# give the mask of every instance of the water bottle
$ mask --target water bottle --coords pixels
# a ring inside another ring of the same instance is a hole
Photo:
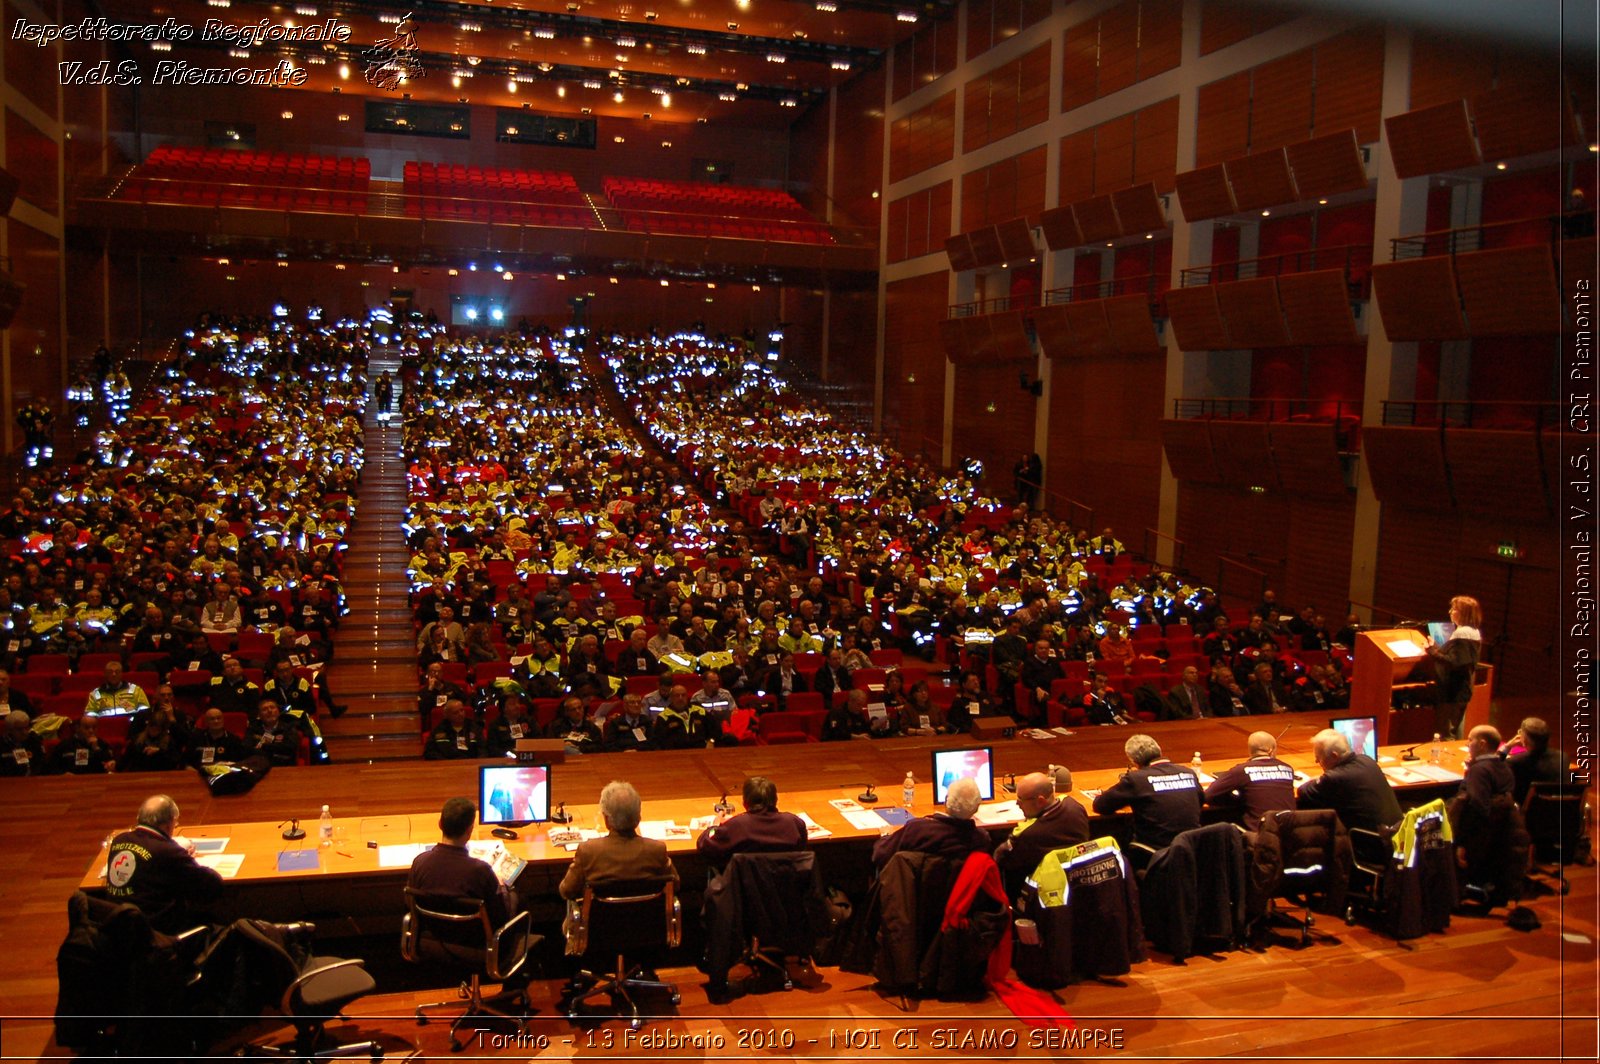
[[[1202,769],[1202,755],[1200,750],[1195,750],[1189,767],[1198,772]]]
[[[1440,733],[1434,733],[1432,737],[1432,742],[1430,750],[1430,762],[1436,765],[1441,763],[1442,757],[1442,750],[1441,737]]]
[[[916,787],[916,783],[913,774],[908,771],[902,785],[902,807],[908,811],[912,810]]]
[[[334,834],[334,822],[328,805],[324,804],[321,809],[319,828],[319,838],[321,846],[327,847],[332,845]]]

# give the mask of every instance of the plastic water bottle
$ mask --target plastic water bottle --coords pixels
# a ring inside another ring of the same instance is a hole
[[[902,807],[908,811],[912,809],[916,788],[916,782],[912,773],[908,771],[902,785]]]
[[[1432,742],[1430,752],[1430,762],[1435,765],[1440,764],[1442,757],[1442,750],[1441,737],[1440,733],[1434,733],[1432,737]]]
[[[328,805],[324,804],[321,810],[319,826],[319,838],[321,846],[327,847],[332,845],[334,834],[334,822]]]
[[[1189,767],[1198,772],[1202,769],[1202,755],[1200,750],[1195,750]]]

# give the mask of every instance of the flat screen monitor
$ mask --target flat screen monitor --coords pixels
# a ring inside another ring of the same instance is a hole
[[[993,800],[993,747],[984,747],[934,751],[932,755],[932,766],[935,804],[944,805],[950,784],[963,777],[970,777],[974,779],[984,800]]]
[[[480,820],[482,824],[515,827],[538,822],[547,822],[550,817],[550,766],[546,764],[517,764],[513,765],[480,765],[479,798]]]
[[[1376,759],[1377,755],[1376,717],[1362,717],[1340,718],[1330,720],[1330,727],[1345,737],[1354,752]]]

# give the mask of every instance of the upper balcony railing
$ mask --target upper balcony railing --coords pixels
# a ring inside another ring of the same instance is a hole
[[[1019,309],[1029,309],[1039,306],[1038,293],[1032,292],[1025,295],[1011,296],[1011,295],[950,305],[947,309],[947,318],[963,318],[1002,313]]]
[[[1453,256],[1457,254],[1518,245],[1553,243],[1561,240],[1595,236],[1595,211],[1585,210],[1555,215],[1542,215],[1500,222],[1426,232],[1393,239],[1391,243],[1391,260],[1396,261],[1435,256]]]
[[[1368,292],[1373,252],[1372,244],[1355,244],[1302,250],[1183,269],[1181,273],[1181,287],[1188,287],[1331,269],[1342,269],[1353,299],[1365,299]]]
[[[1382,409],[1382,424],[1386,426],[1402,426],[1460,428],[1490,428],[1510,430],[1531,430],[1558,429],[1562,422],[1561,406],[1553,402],[1523,401],[1483,401],[1445,400],[1441,401],[1384,401]]]

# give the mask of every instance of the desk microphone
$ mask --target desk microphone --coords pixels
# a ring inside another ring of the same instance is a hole
[[[727,795],[725,791],[713,807],[713,812],[717,814],[731,813],[734,812],[734,808],[727,800]]]
[[[1422,744],[1419,743],[1402,751],[1401,756],[1401,761],[1418,761],[1420,760],[1415,753],[1415,749]]]
[[[1002,788],[1005,793],[1012,794],[1016,794],[1016,785],[1014,777],[1014,773],[1007,773],[1004,783],[1002,784]]]
[[[565,824],[572,822],[573,817],[565,812],[564,802],[558,802],[556,810],[550,815],[550,821],[554,823]]]
[[[858,795],[856,800],[861,804],[868,805],[877,803],[878,797],[875,793],[873,784],[867,782],[864,786],[864,791]]]
[[[292,818],[279,824],[279,828],[284,828],[284,824],[289,824],[288,828],[282,831],[281,838],[288,841],[297,841],[306,838],[306,831],[300,827],[298,818]]]

